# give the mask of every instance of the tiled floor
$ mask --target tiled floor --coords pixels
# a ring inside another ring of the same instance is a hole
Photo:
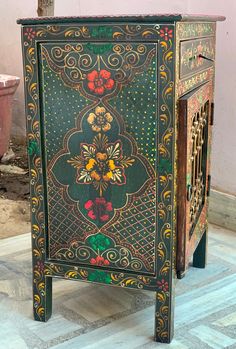
[[[157,348],[194,349],[211,348],[215,349],[228,348],[236,348],[236,233],[211,225],[210,233],[208,266],[205,270],[191,268],[185,278],[177,282],[177,290],[175,317],[175,336],[173,341],[169,346],[153,342],[154,308],[154,296],[152,292],[137,291],[93,285],[74,281],[54,280],[53,285],[53,317],[46,323],[34,322],[32,316],[30,233],[11,238],[0,240],[0,349],[20,349],[27,348],[42,349],[46,348],[61,349],[78,349],[83,348],[90,349]]]

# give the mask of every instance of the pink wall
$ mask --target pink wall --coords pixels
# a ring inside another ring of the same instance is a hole
[[[22,61],[21,46],[21,33],[19,25],[16,24],[16,18],[29,16],[34,17],[36,16],[36,4],[37,0],[26,0],[22,1],[10,0],[6,1],[0,0],[0,12],[1,16],[0,25],[0,43],[1,47],[0,52],[0,74],[7,74],[17,76],[21,78],[20,84],[14,96],[13,113],[13,133],[17,135],[25,135],[25,125],[24,104],[23,81]]]
[[[171,0],[167,1],[159,0],[121,0],[117,1],[107,0],[55,0],[55,15],[89,15],[147,13],[166,13],[171,12],[215,14],[225,15],[228,19],[224,22],[218,23],[217,36],[216,81],[216,86],[215,95],[216,99],[214,135],[212,151],[213,155],[212,166],[212,180],[213,186],[219,189],[236,195],[236,108],[234,102],[236,98],[236,72],[235,68],[236,56],[236,43],[235,36],[236,32],[235,28],[234,19],[236,15],[236,0],[229,0],[225,1],[219,0]],[[15,23],[16,18],[21,17],[36,16],[37,0],[25,0],[21,2],[14,0],[7,1],[0,1],[0,11],[1,15],[0,28],[0,40],[1,44],[0,57],[0,73],[6,73],[22,77],[22,67],[20,37],[20,28]],[[24,124],[25,126],[23,104],[23,84],[22,82],[15,97],[14,123],[13,134],[24,134]]]

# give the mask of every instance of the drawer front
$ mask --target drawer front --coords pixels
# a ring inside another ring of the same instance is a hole
[[[179,54],[180,64],[180,68],[179,75],[180,79],[183,79],[212,67],[214,65],[215,53],[215,42],[213,36],[208,38],[204,38],[192,40],[182,41],[180,43],[180,50]]]
[[[214,75],[215,43],[216,23],[210,22],[178,22],[176,25],[176,57],[178,58],[176,61],[176,90],[178,98],[182,96],[210,80],[214,80]]]
[[[178,172],[179,185],[178,198],[178,270],[183,271],[187,268],[188,262],[195,248],[206,228],[207,201],[209,162],[209,154],[211,134],[211,121],[213,90],[211,81],[198,89],[181,98],[179,102],[180,111],[179,120],[179,132],[178,151],[179,155]]]
[[[42,123],[44,146],[44,170],[47,181],[48,241],[49,259],[88,265],[155,274],[156,218],[156,186],[155,177],[156,159],[157,101],[156,97],[157,57],[157,45],[153,43],[98,43],[60,42],[60,43],[40,43],[40,78],[43,88],[41,92],[42,110]]]

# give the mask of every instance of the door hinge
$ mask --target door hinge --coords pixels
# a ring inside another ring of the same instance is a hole
[[[211,182],[211,175],[208,175],[208,181],[207,194],[208,198],[210,196],[210,192]]]
[[[211,103],[211,107],[210,122],[211,127],[214,123],[214,102]]]

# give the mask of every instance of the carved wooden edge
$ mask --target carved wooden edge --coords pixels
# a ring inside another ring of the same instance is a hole
[[[177,248],[176,267],[177,273],[184,270],[186,259],[185,253],[186,237],[186,180],[187,164],[186,160],[187,156],[187,103],[188,105],[187,99],[179,99],[178,104],[179,119],[178,126],[178,137],[177,139],[178,157],[177,176],[178,180],[177,201],[178,205],[177,206]]]
[[[164,21],[169,22],[174,21],[206,21],[210,22],[223,21],[226,19],[224,16],[212,15],[192,15],[184,14],[175,13],[171,14],[143,14],[117,15],[113,16],[109,15],[87,16],[53,16],[55,17],[46,16],[33,18],[23,18],[17,19],[17,24],[33,24],[35,23],[40,24],[49,23],[47,24],[54,23],[58,23],[56,22],[64,23],[79,22],[84,21],[91,22],[95,21],[102,22],[106,22],[110,21],[117,22],[129,21],[138,22],[153,22]],[[50,0],[46,2],[51,2]],[[40,1],[44,2],[43,0]]]

